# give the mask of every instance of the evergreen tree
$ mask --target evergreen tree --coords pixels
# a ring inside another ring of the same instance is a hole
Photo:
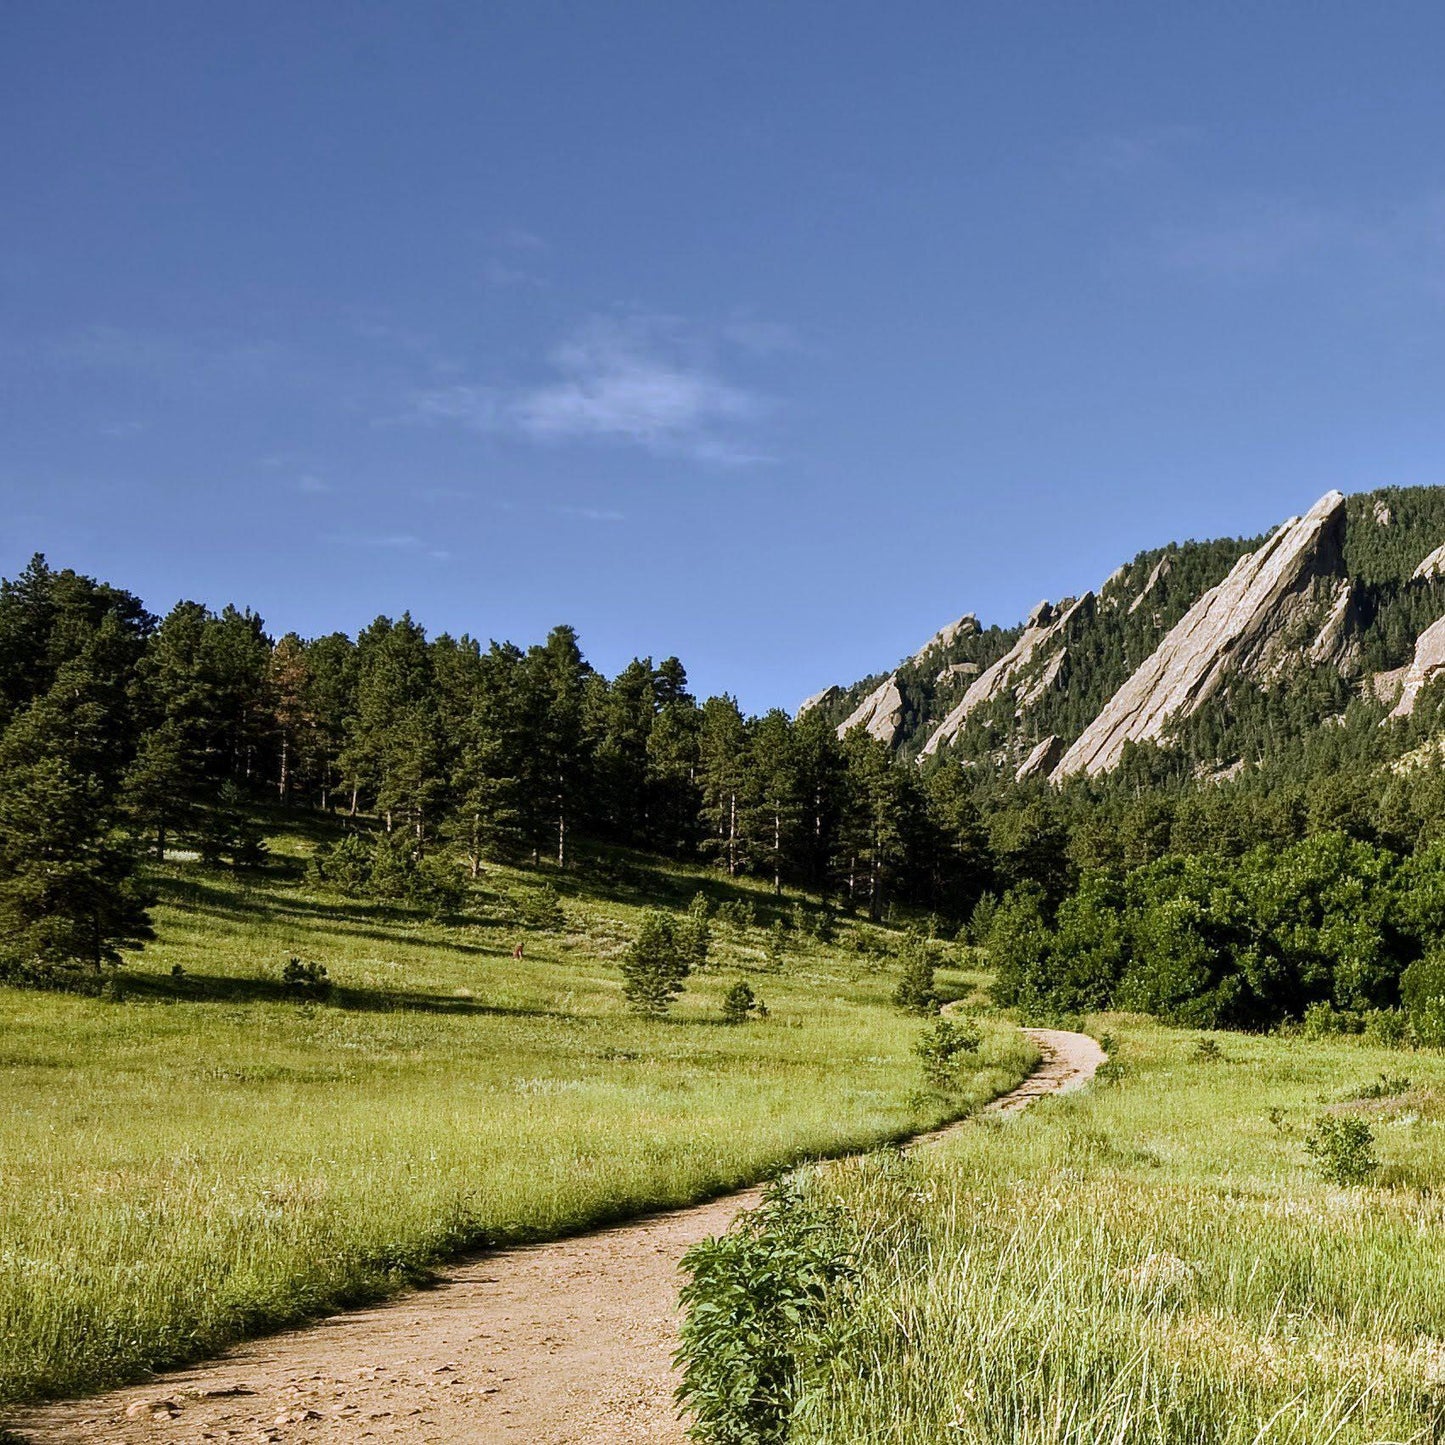
[[[690,967],[679,948],[672,919],[665,911],[652,910],[644,915],[638,937],[622,965],[624,996],[633,1010],[659,1017],[669,1009],[675,997],[682,992]]]
[[[75,971],[97,978],[106,965],[118,963],[123,947],[139,947],[152,933],[146,909],[150,899],[137,881],[134,856],[118,834],[114,790],[97,761],[105,749],[111,725],[114,683],[99,665],[95,646],[61,666],[49,690],[15,714],[0,740],[0,932],[0,970],[16,981],[51,982]]]
[[[703,846],[731,876],[736,876],[746,864],[747,854],[744,832],[746,808],[747,736],[744,720],[735,700],[728,696],[709,698],[703,706],[698,738],[699,757],[698,774],[702,800],[702,815],[707,827]]]
[[[532,757],[536,763],[530,774],[535,845],[539,847],[542,820],[548,821],[555,844],[555,856],[559,867],[567,866],[569,829],[574,819],[585,813],[582,796],[589,769],[583,746],[584,703],[587,678],[591,671],[582,658],[575,630],[566,625],[553,628],[544,645],[528,650],[526,661],[536,707]]]
[[[935,985],[935,964],[927,943],[915,933],[910,932],[905,938],[900,949],[901,972],[893,997],[894,1005],[907,1012],[922,1015],[937,1013],[939,1002]]]
[[[747,832],[754,841],[754,857],[759,870],[771,876],[774,893],[781,893],[783,874],[794,848],[794,839],[802,809],[799,771],[792,741],[792,725],[786,714],[776,708],[752,724],[749,733],[747,788]]]

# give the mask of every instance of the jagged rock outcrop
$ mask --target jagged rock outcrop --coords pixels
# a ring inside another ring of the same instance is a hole
[[[969,613],[941,629],[915,654],[912,661],[921,662],[931,650],[948,646],[960,638],[978,634],[981,629],[976,615]]]
[[[1445,574],[1445,544],[1442,544],[1423,559],[1413,574],[1415,580],[1429,580]]]
[[[1190,715],[1235,672],[1267,670],[1278,662],[1291,629],[1319,608],[1313,589],[1318,579],[1339,577],[1346,503],[1343,494],[1332,490],[1304,515],[1285,522],[1261,547],[1241,558],[1221,583],[1202,596],[1066,752],[1051,775],[1057,780],[1079,772],[1098,774],[1116,767],[1127,743],[1159,739],[1171,723]]]
[[[1445,616],[1425,629],[1417,638],[1414,658],[1405,671],[1399,699],[1390,716],[1395,718],[1406,717],[1413,712],[1421,690],[1445,672]]]
[[[1020,782],[1047,773],[1058,763],[1064,752],[1063,739],[1052,734],[1038,742],[1017,769],[1015,777]]]
[[[843,695],[843,689],[835,685],[830,686],[806,698],[797,708],[796,716],[800,717],[805,713],[817,707],[829,705],[838,699]]]
[[[864,698],[850,715],[836,730],[840,739],[855,728],[861,726],[873,737],[890,746],[895,743],[901,731],[904,714],[904,700],[898,685],[897,677],[894,673]]]
[[[921,752],[921,757],[929,757],[957,736],[972,713],[1009,690],[1036,659],[1046,656],[1056,643],[1062,644],[1073,622],[1094,606],[1094,593],[1087,592],[1078,599],[1055,606],[1046,601],[1040,602],[1031,613],[1024,630],[1012,649],[978,676],[955,706],[929,737]]]
[[[1167,553],[1158,560],[1137,596],[1132,601],[1128,609],[1130,616],[1139,609],[1153,593],[1161,581],[1168,576],[1173,566],[1173,561]]]
[[[1354,671],[1358,664],[1358,654],[1356,589],[1352,579],[1342,578],[1337,585],[1329,611],[1306,655],[1309,662],[1316,666],[1329,665],[1346,674]]]
[[[976,676],[983,670],[980,663],[969,661],[952,664],[940,671],[935,678],[935,685],[944,685],[958,678],[966,676]]]

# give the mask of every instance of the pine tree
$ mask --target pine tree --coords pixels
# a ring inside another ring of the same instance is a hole
[[[938,1009],[938,998],[935,986],[935,965],[927,943],[915,933],[909,932],[900,948],[901,973],[893,998],[894,1004],[906,1012],[923,1015],[935,1014]]]
[[[92,977],[120,959],[121,948],[138,946],[153,935],[146,909],[150,900],[136,878],[135,858],[118,833],[114,789],[97,761],[105,746],[112,717],[113,679],[106,678],[92,647],[60,668],[49,691],[18,712],[0,738],[0,944],[0,970],[17,981],[54,982],[77,970]]]
[[[747,779],[747,830],[753,841],[758,868],[771,876],[774,893],[781,893],[784,870],[793,851],[794,837],[802,807],[799,768],[793,745],[791,720],[776,708],[750,725]]]
[[[271,653],[267,677],[267,689],[276,757],[276,785],[278,798],[284,803],[291,800],[298,771],[304,775],[313,744],[315,721],[310,709],[311,679],[305,645],[296,633],[288,633],[279,640]]]
[[[544,818],[550,824],[558,867],[567,866],[570,826],[585,810],[581,800],[590,762],[583,747],[586,682],[591,670],[582,658],[575,630],[566,625],[553,628],[544,645],[530,649],[525,660],[533,691],[536,725],[533,743],[535,766],[531,771],[532,810],[538,846]]]
[[[667,912],[652,910],[644,915],[638,937],[622,965],[624,998],[635,1011],[655,1016],[665,1014],[676,996],[682,992],[689,967],[678,946],[673,921]]]
[[[734,698],[726,696],[709,698],[703,707],[699,732],[699,757],[698,774],[702,798],[702,815],[708,827],[704,847],[732,877],[738,875],[747,860],[744,830],[746,808],[747,734],[743,717]]]

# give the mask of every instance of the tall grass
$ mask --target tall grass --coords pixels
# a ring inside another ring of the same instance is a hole
[[[796,937],[782,973],[766,970],[763,928],[715,928],[714,966],[694,978],[671,1019],[640,1021],[622,1009],[617,961],[635,931],[640,905],[659,897],[682,905],[700,885],[755,901],[765,921],[769,898],[635,860],[604,887],[564,877],[564,930],[530,934],[517,921],[535,878],[494,871],[466,921],[442,924],[309,891],[292,871],[251,885],[172,865],[160,875],[159,941],[127,969],[120,1000],[0,991],[0,1403],[84,1391],[216,1350],[236,1338],[397,1288],[463,1248],[557,1234],[654,1206],[683,1203],[757,1178],[805,1154],[836,1154],[936,1123],[937,1107],[912,1098],[918,1073],[908,1051],[918,1028],[886,1006],[893,979],[875,956]],[[291,954],[323,963],[338,987],[327,1004],[288,1001],[278,980]],[[973,1084],[978,1097],[1008,1086],[1024,1066],[999,1030]],[[746,976],[772,1010],[767,1022],[724,1027],[720,998]],[[280,868],[299,845],[279,839]]]
[[[1363,1104],[1340,1103],[1385,1067],[1398,1074],[1402,1061],[1352,1044],[1222,1036],[1222,1059],[1199,1054],[1195,1038],[1134,1021],[1110,1021],[1122,1065],[1090,1093],[1054,1101],[1004,1128],[982,1124],[917,1157],[858,1160],[809,1176],[814,1196],[843,1204],[861,1232],[862,1283],[835,1304],[847,1341],[806,1384],[792,1440],[1001,1445],[1362,1445],[1367,1442],[1439,1440],[1445,1430],[1445,1206],[1434,1192],[1445,1177],[1445,1060],[1412,1056],[1407,1094]],[[1301,1142],[1312,1120],[1325,1108],[1364,1109],[1378,1136],[1383,1188],[1339,1190],[1316,1180]]]

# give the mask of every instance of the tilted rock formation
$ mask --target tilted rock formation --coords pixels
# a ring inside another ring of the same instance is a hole
[[[969,613],[938,631],[914,656],[912,660],[916,662],[922,661],[931,650],[941,647],[946,647],[960,638],[975,635],[981,631],[976,615]]]
[[[1052,734],[1042,740],[1035,746],[1017,769],[1016,780],[1020,782],[1049,772],[1057,763],[1065,751],[1062,739],[1056,735]]]
[[[1167,554],[1159,559],[1139,593],[1130,604],[1127,612],[1131,615],[1143,605],[1163,579],[1168,576],[1173,566],[1172,558]]]
[[[1442,544],[1423,559],[1413,574],[1414,579],[1421,580],[1429,580],[1445,574],[1445,544]]]
[[[1094,594],[1087,591],[1082,597],[1056,608],[1046,601],[1039,603],[1030,615],[1024,631],[1012,649],[978,676],[961,699],[925,743],[920,756],[930,756],[957,736],[972,713],[1007,691],[1037,657],[1042,656],[1055,642],[1064,639],[1072,622],[1093,606]]]
[[[855,728],[861,726],[873,737],[892,747],[901,732],[904,713],[904,701],[897,682],[897,677],[894,673],[868,695],[836,730],[840,739]]]
[[[796,716],[800,717],[805,713],[816,707],[825,706],[830,704],[842,696],[843,689],[835,685],[830,686],[806,698],[797,708]]]
[[[1331,665],[1343,673],[1354,670],[1359,649],[1355,634],[1356,614],[1356,593],[1353,581],[1344,577],[1337,585],[1333,602],[1320,630],[1305,656],[1312,665]]]
[[[1241,558],[1222,582],[1201,597],[1067,751],[1051,775],[1057,780],[1079,772],[1098,774],[1116,767],[1127,743],[1159,739],[1171,723],[1189,716],[1235,672],[1267,670],[1280,660],[1289,628],[1319,609],[1313,594],[1317,578],[1339,576],[1345,508],[1345,496],[1332,490],[1304,515],[1285,522],[1261,547]]]
[[[980,663],[969,661],[952,664],[940,671],[935,678],[935,685],[942,685],[964,676],[976,676],[983,670]]]
[[[1445,616],[1425,629],[1417,638],[1414,658],[1405,671],[1401,693],[1391,716],[1397,718],[1409,716],[1413,711],[1421,690],[1445,671]]]

